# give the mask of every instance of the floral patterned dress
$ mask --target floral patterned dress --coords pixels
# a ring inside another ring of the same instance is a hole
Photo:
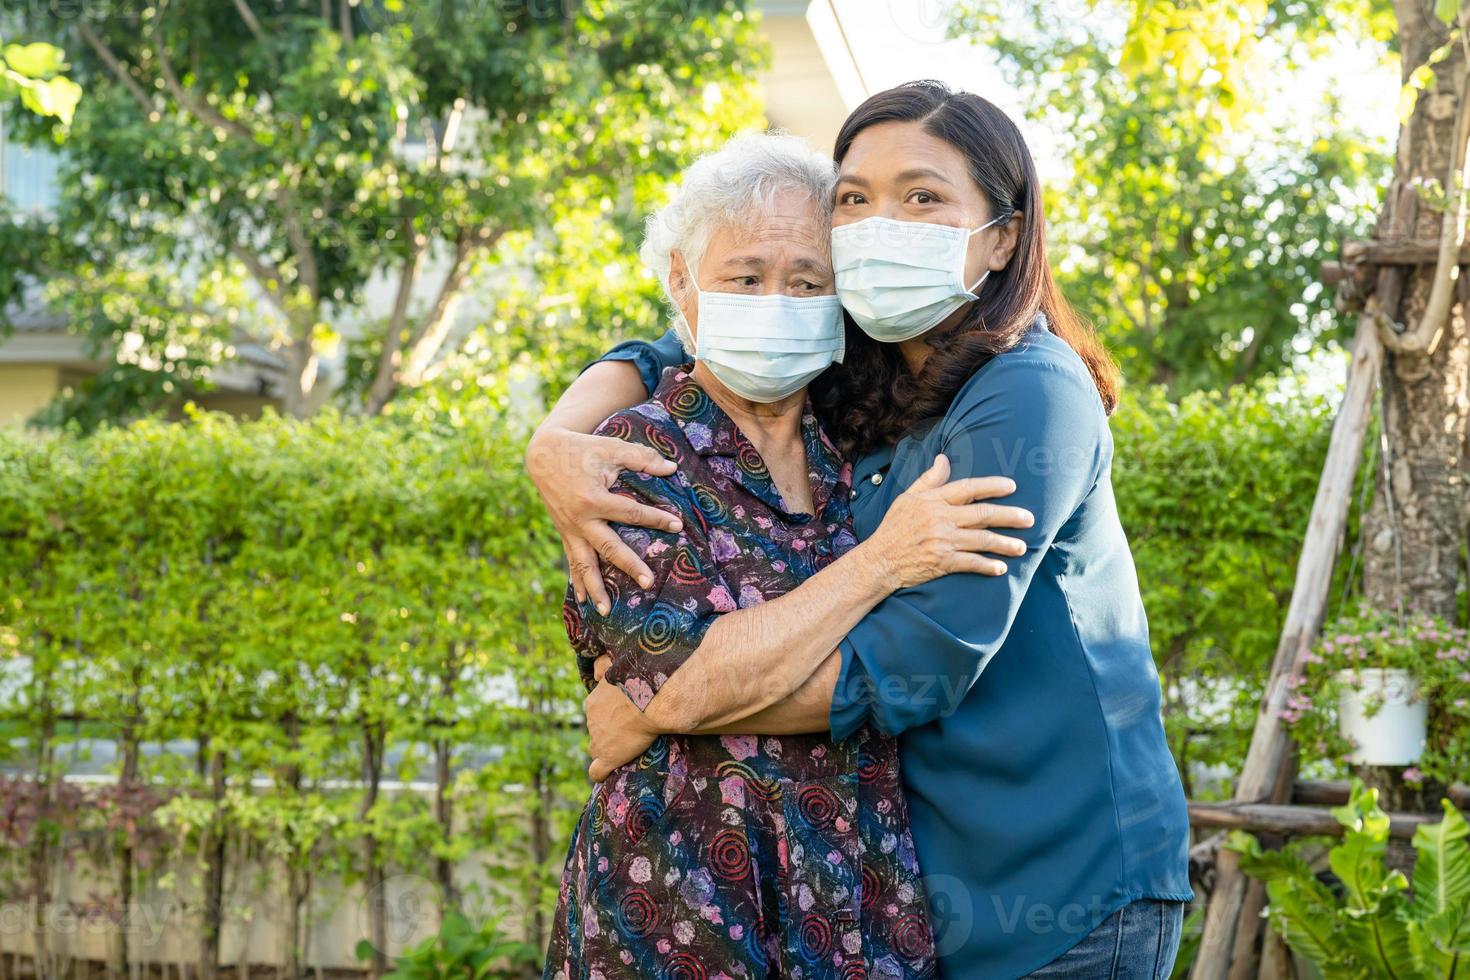
[[[842,979],[932,977],[933,944],[892,738],[867,728],[836,744],[827,735],[662,736],[644,755],[597,786],[569,844],[544,977],[565,980],[756,978]],[[563,613],[585,683],[592,686],[592,662],[605,653],[613,658],[606,676],[643,708],[695,649],[717,616],[783,595],[856,544],[848,511],[850,475],[806,403],[801,421],[816,515],[789,513],[756,448],[683,368],[669,368],[651,400],[604,421],[598,432],[653,447],[680,465],[670,478],[625,473],[614,489],[679,514],[684,529],[677,533],[619,526],[619,532],[655,574],[648,590],[613,568],[606,579],[612,606],[606,617],[568,591]]]

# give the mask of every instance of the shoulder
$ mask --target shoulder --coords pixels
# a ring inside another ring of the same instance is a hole
[[[660,402],[651,399],[637,405],[620,411],[607,418],[595,428],[592,434],[614,438],[633,444],[652,447],[667,458],[679,461],[690,448],[679,426]]]
[[[946,415],[947,424],[963,426],[979,421],[1002,409],[1018,412],[1024,418],[1039,422],[1048,419],[1069,419],[1084,430],[1106,429],[1106,413],[1094,380],[1080,356],[1064,341],[1046,329],[1032,329],[1015,348],[995,356],[974,374],[957,393]]]
[[[608,418],[594,430],[594,434],[618,439],[631,444],[650,447],[666,458],[674,461],[679,467],[672,475],[665,477],[636,472],[624,471],[610,489],[658,504],[671,504],[681,508],[690,502],[689,476],[690,470],[697,470],[701,461],[683,428],[659,398],[652,398],[642,403],[618,412]]]

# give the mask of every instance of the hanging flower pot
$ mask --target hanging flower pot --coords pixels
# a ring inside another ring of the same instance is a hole
[[[1420,760],[1426,745],[1427,704],[1419,697],[1419,682],[1409,671],[1397,668],[1360,668],[1338,671],[1336,677],[1340,685],[1338,721],[1341,734],[1355,746],[1346,761],[1356,764],[1379,766],[1405,766]]]

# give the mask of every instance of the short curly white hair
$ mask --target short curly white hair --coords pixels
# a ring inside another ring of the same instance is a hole
[[[777,194],[793,190],[804,193],[816,204],[821,221],[830,221],[837,170],[831,159],[813,150],[803,139],[780,131],[736,135],[721,148],[701,157],[684,171],[671,202],[647,218],[640,257],[658,276],[669,304],[671,323],[687,354],[694,354],[694,339],[670,286],[672,254],[677,249],[693,275],[715,231],[722,226],[744,227],[770,207]]]

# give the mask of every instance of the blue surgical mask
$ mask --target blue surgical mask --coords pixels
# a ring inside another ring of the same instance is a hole
[[[843,360],[845,345],[841,304],[836,296],[793,297],[782,294],[754,295],[699,290],[694,283],[698,298],[698,330],[694,358],[704,362],[716,379],[737,396],[759,403],[775,402],[803,388],[833,362]]]
[[[832,229],[832,250],[838,299],[855,321],[874,341],[897,342],[916,337],[935,327],[963,305],[978,298],[976,292],[988,276],[988,269],[975,284],[966,286],[963,276],[970,236],[1010,218],[1006,213],[973,230],[933,223],[902,221],[876,216]]]

